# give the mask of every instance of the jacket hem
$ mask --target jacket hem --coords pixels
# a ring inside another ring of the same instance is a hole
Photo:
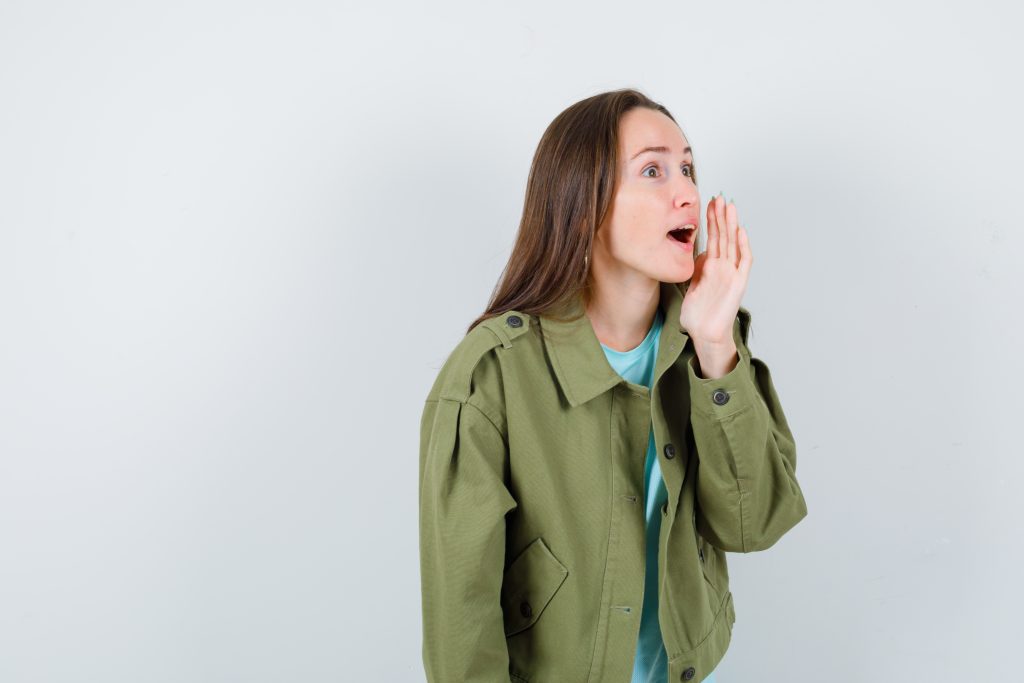
[[[696,648],[673,656],[668,661],[668,681],[686,680],[695,683],[702,681],[713,672],[723,658],[731,642],[731,635],[735,617],[732,592],[728,591],[713,623],[711,630]],[[694,669],[690,677],[683,674],[690,668]]]

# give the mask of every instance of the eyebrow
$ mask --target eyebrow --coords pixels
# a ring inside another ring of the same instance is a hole
[[[631,157],[630,160],[631,161],[646,152],[667,153],[671,152],[671,149],[665,146],[650,146],[642,149]],[[683,151],[683,155],[692,154],[692,147],[686,147]]]

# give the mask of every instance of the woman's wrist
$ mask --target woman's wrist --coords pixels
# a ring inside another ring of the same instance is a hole
[[[738,350],[733,339],[727,343],[721,344],[706,344],[699,342],[694,342],[698,366],[698,376],[702,379],[717,379],[726,375],[738,364],[739,360]]]

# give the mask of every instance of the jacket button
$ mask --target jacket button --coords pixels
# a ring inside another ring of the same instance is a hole
[[[675,449],[673,444],[667,443],[664,448],[664,453],[666,458],[670,459],[674,457],[675,453]]]
[[[530,605],[527,601],[523,601],[520,606],[520,610],[523,617],[529,618],[532,614],[532,609]]]
[[[506,322],[510,327],[517,328],[522,326],[522,320],[518,315],[512,315],[507,318]]]
[[[713,394],[712,398],[715,404],[719,405],[723,405],[727,403],[730,397],[729,393],[722,389],[716,389]]]
[[[689,680],[693,678],[695,674],[695,670],[693,667],[689,667],[683,671],[681,675],[681,680]]]

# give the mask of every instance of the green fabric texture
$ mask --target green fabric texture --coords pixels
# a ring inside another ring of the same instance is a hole
[[[652,426],[667,494],[659,537],[659,621],[669,660],[669,681],[701,681],[717,667],[729,645],[736,617],[725,553],[767,550],[808,513],[796,475],[796,446],[766,364],[752,355],[747,345],[751,312],[741,307],[733,329],[740,361],[725,377],[701,378],[693,345],[677,321],[685,289],[680,284],[662,283],[660,305],[665,315],[651,389],[626,381],[609,365],[587,316],[568,322],[510,311],[479,324],[450,352],[426,398],[421,419],[419,513],[423,643],[422,654],[428,682],[561,681],[628,681],[632,671],[643,600],[645,571],[644,458]],[[560,312],[569,315],[584,312],[579,298]]]

